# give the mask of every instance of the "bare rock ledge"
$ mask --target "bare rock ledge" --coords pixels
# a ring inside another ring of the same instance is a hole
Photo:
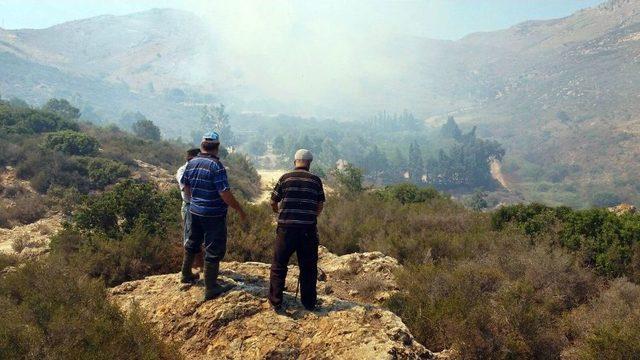
[[[294,288],[289,281],[285,296],[286,312],[278,315],[271,309],[266,298],[268,287],[268,264],[250,263],[223,263],[222,280],[235,285],[233,289],[217,299],[202,303],[203,289],[201,285],[180,287],[178,274],[151,276],[141,280],[124,283],[110,290],[110,299],[126,312],[136,307],[149,319],[161,337],[177,344],[186,358],[193,359],[430,359],[438,357],[416,341],[398,316],[385,309],[353,299],[338,298],[342,291],[320,296],[319,310],[312,312],[307,311],[294,299],[297,268],[291,267],[290,275]],[[331,286],[341,290],[349,285],[345,275],[355,271],[380,272],[382,291],[393,291],[395,286],[389,278],[391,269],[398,266],[395,260],[378,253],[354,254],[339,257],[322,249],[319,265],[325,268],[320,286]]]

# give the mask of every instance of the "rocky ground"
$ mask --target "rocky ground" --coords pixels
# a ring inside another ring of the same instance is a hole
[[[223,264],[221,278],[236,287],[217,299],[202,303],[202,285],[180,286],[178,274],[154,276],[142,280],[125,283],[110,290],[111,300],[127,312],[137,307],[150,320],[162,337],[177,343],[185,357],[192,359],[423,359],[439,357],[414,340],[408,329],[396,315],[378,306],[364,303],[365,297],[381,298],[396,290],[393,274],[398,265],[396,261],[379,253],[368,253],[337,256],[321,249],[320,268],[325,270],[319,274],[320,306],[316,312],[305,311],[295,297],[295,287],[297,280],[297,267],[291,266],[285,297],[286,312],[278,314],[272,311],[266,299],[268,287],[268,264],[231,262]],[[374,277],[377,288],[366,291],[366,295],[355,290],[359,277]]]
[[[158,188],[164,191],[178,187],[177,181],[175,177],[175,173],[173,174],[169,171],[161,167],[150,164],[140,160],[135,160],[138,168],[133,172],[132,177],[135,179],[139,179],[153,182],[157,184]]]
[[[28,257],[35,256],[48,252],[50,237],[62,228],[62,215],[56,214],[52,216],[44,218],[31,224],[20,226],[16,226],[10,229],[4,229],[0,228],[0,253],[15,254]]]

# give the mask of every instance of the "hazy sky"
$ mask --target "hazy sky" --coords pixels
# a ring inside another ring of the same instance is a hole
[[[501,29],[526,20],[555,18],[569,15],[579,9],[596,5],[603,0],[438,0],[406,1],[356,0],[308,1],[274,1],[274,9],[293,9],[297,13],[303,13],[307,16],[332,16],[348,19],[364,27],[373,27],[384,26],[385,30],[401,34],[411,34],[443,39],[457,39],[471,32]],[[0,0],[0,27],[9,29],[26,28],[43,28],[67,21],[106,14],[120,15],[155,8],[177,8],[197,12],[215,1],[201,0],[4,0]],[[251,7],[251,3],[256,3],[260,9],[271,4],[267,1],[226,1],[218,1],[220,8],[232,11],[235,6]]]

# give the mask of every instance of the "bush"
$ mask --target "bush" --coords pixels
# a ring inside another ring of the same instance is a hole
[[[132,129],[135,135],[141,138],[146,140],[159,141],[161,138],[160,130],[151,120],[145,119],[141,119],[132,124]]]
[[[93,188],[101,189],[116,182],[118,180],[130,176],[131,172],[128,167],[116,161],[103,158],[82,158],[78,160],[85,166],[89,180],[91,181]]]
[[[497,230],[503,229],[507,223],[513,223],[534,239],[539,237],[550,236],[560,245],[579,253],[585,266],[596,268],[602,275],[613,276],[629,275],[635,278],[640,278],[640,266],[637,266],[633,259],[640,261],[640,247],[634,245],[640,243],[640,215],[627,214],[619,216],[605,209],[572,210],[565,207],[553,208],[538,204],[521,205],[505,206],[494,213],[492,217],[492,227]]]
[[[17,265],[18,261],[18,259],[16,255],[10,254],[0,253],[0,273],[8,267]]]
[[[136,226],[140,226],[151,235],[163,234],[171,227],[180,226],[174,214],[179,213],[181,199],[177,192],[163,193],[159,192],[155,185],[151,183],[141,183],[128,179],[117,184],[107,191],[103,193],[89,198],[79,207],[74,215],[74,223],[80,230],[95,233],[103,234],[110,238],[119,239],[125,235],[131,233]]]
[[[21,224],[23,225],[30,224],[39,220],[45,216],[47,209],[44,203],[44,198],[37,195],[28,195],[26,196],[17,198],[14,205],[5,209],[6,218],[9,222]]]
[[[76,210],[72,223],[52,238],[51,247],[53,254],[64,259],[69,263],[94,277],[100,277],[110,286],[153,274],[172,272],[179,268],[182,252],[182,233],[179,217],[181,200],[177,191],[166,193],[160,193],[152,183],[137,183],[131,180],[125,180],[104,193],[90,197]]]
[[[68,130],[48,134],[45,138],[45,147],[53,150],[62,152],[69,155],[78,155],[89,156],[98,154],[99,144],[95,138],[83,133]]]
[[[235,212],[231,212],[228,217],[228,242],[226,260],[233,261],[256,261],[270,263],[272,259],[273,249],[273,244],[275,237],[275,215],[267,204],[243,204],[250,220],[248,227],[242,224]]]
[[[53,113],[44,111],[27,108],[16,108],[6,105],[0,105],[0,133],[29,134],[34,134],[66,130],[79,130],[79,126],[76,122],[64,119],[58,115]]]
[[[580,307],[565,317],[565,337],[575,339],[574,343],[563,351],[563,358],[570,359],[628,359],[637,358],[640,354],[640,302],[640,286],[631,283],[622,277],[612,282],[610,288],[588,303]]]
[[[39,261],[26,265],[13,272],[0,277],[0,303],[3,310],[0,314],[0,359],[52,359],[62,357],[72,359],[111,359],[134,358],[157,359],[177,359],[181,356],[175,348],[162,342],[150,329],[150,325],[146,323],[135,312],[125,317],[116,307],[108,302],[103,285],[88,279],[74,270],[54,261]]]
[[[493,234],[495,240],[488,251],[469,258],[455,261],[438,261],[428,264],[410,266],[401,271],[398,278],[399,286],[403,291],[389,299],[388,306],[401,316],[418,340],[436,351],[452,348],[458,350],[462,358],[558,358],[563,348],[567,343],[557,319],[586,301],[597,289],[596,283],[588,271],[577,267],[570,257],[560,251],[551,251],[541,246],[531,246],[525,238],[514,238],[506,234]]]
[[[404,183],[400,184],[387,186],[383,189],[375,192],[376,194],[384,199],[394,199],[403,204],[418,203],[426,202],[426,201],[434,199],[444,198],[444,196],[432,187],[418,187],[417,185],[410,183]]]
[[[113,183],[119,179],[130,175],[130,171],[125,165],[109,159],[101,158],[70,156],[49,150],[42,149],[38,152],[28,154],[26,158],[17,165],[16,169],[18,177],[29,180],[33,188],[40,193],[46,193],[51,187],[74,188],[85,194],[91,190],[102,189],[106,186]]]

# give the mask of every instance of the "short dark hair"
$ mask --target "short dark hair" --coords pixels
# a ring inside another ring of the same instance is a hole
[[[210,152],[218,150],[219,148],[220,143],[218,142],[210,141],[206,140],[201,142],[201,148],[203,151]]]
[[[187,156],[189,157],[193,157],[197,156],[200,152],[200,149],[198,148],[193,148],[188,150],[187,151]]]

